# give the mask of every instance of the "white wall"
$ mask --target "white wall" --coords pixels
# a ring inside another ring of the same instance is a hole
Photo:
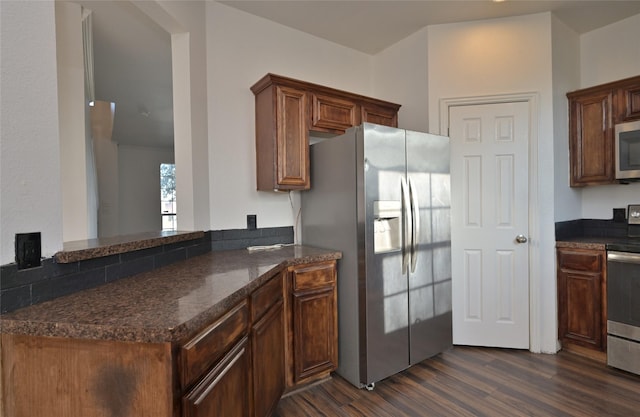
[[[256,191],[255,166],[255,104],[251,86],[269,72],[365,95],[371,95],[370,69],[372,57],[237,10],[216,2],[207,2],[207,39],[208,103],[211,230],[246,228],[246,214],[256,214],[258,227],[293,226],[293,214],[288,194]]]
[[[174,126],[174,144],[176,167],[176,186],[178,221],[177,225],[180,230],[210,230],[209,183],[208,137],[207,114],[207,62],[205,1],[136,1],[134,4],[172,35],[172,67]]]
[[[429,130],[428,115],[428,79],[427,68],[428,64],[427,49],[427,28],[424,28],[377,54],[373,58],[372,72],[373,76],[373,97],[382,98],[402,105],[398,116],[400,128],[433,133],[437,132]]]
[[[580,36],[556,17],[552,15],[552,61],[553,83],[553,111],[554,163],[555,167],[554,192],[555,221],[573,220],[579,218],[582,210],[581,189],[569,187],[570,170],[569,165],[568,116],[568,101],[565,93],[579,88],[580,78]]]
[[[98,204],[98,236],[103,237],[108,237],[120,235],[119,218],[119,193],[120,181],[119,168],[118,143],[106,138],[97,138],[92,140],[96,169],[96,176]]]
[[[630,77],[640,75],[640,13],[621,21],[582,35],[580,39],[580,54],[581,84],[582,88]],[[640,202],[640,183],[625,185],[610,185],[586,187],[582,190],[582,214],[576,217],[602,219],[612,219],[612,208],[626,208],[628,204],[634,204]]]
[[[95,223],[90,226],[90,222],[95,222],[95,207],[89,208],[89,189],[87,173],[87,159],[85,119],[86,103],[84,85],[84,65],[82,31],[82,9],[80,5],[68,2],[56,2],[56,35],[58,74],[58,91],[61,155],[61,166],[63,229],[63,240],[68,241],[97,237],[90,235],[90,230],[95,233]]]
[[[2,74],[0,85],[0,127],[0,264],[6,264],[14,261],[14,237],[16,233],[42,232],[42,256],[51,256],[62,247],[62,210],[60,170],[60,141],[59,137],[55,15],[54,2],[49,0],[35,2],[13,1],[0,1],[0,26]]]
[[[434,26],[428,27],[429,125],[431,131],[439,131],[439,100],[445,98],[468,97],[512,93],[535,92],[539,94],[537,127],[538,143],[538,154],[537,167],[538,199],[541,203],[533,230],[529,230],[532,248],[540,256],[539,276],[531,277],[540,285],[532,287],[533,297],[539,302],[534,307],[535,322],[538,327],[532,327],[532,349],[555,353],[557,336],[556,317],[555,234],[553,206],[554,192],[553,94],[552,90],[551,45],[551,14],[544,13],[519,17]]]
[[[581,88],[588,87],[633,76],[640,75],[640,42],[640,13],[628,18],[580,36],[580,50]]]
[[[119,235],[124,235],[141,232],[158,231],[162,229],[160,178],[160,163],[174,163],[174,153],[172,148],[158,148],[118,145],[119,184]]]

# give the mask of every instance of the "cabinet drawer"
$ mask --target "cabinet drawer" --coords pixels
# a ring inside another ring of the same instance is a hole
[[[282,299],[283,297],[282,275],[278,275],[262,286],[251,295],[251,311],[252,323],[254,323],[273,305]]]
[[[181,368],[180,377],[183,390],[200,377],[232,347],[237,340],[247,334],[249,319],[249,309],[246,301],[243,301],[197,335],[180,348],[180,362]]]
[[[335,268],[335,262],[333,262],[314,264],[309,266],[300,267],[292,269],[293,281],[293,290],[296,291],[326,287],[334,284],[336,279]]]
[[[572,251],[561,250],[558,255],[558,261],[560,268],[567,270],[586,271],[599,272],[602,267],[602,261],[603,257],[601,253],[592,251],[588,252]]]
[[[191,389],[182,399],[182,417],[202,417],[223,415],[227,416],[250,417],[251,389],[245,389],[249,386],[251,361],[248,338],[244,337],[233,348],[214,368],[205,375],[200,382]]]

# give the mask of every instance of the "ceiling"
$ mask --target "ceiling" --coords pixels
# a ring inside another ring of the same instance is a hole
[[[279,1],[219,0],[223,4],[368,54],[375,54],[422,28],[429,25],[514,16],[551,11],[559,18],[578,33],[584,33],[636,14],[640,13],[640,0],[615,1],[609,0],[527,1],[523,0],[496,2],[486,0],[464,1],[418,1],[378,0],[342,1],[320,0]],[[173,146],[172,84],[171,77],[171,36],[128,1],[71,0],[93,10],[95,79],[96,99],[116,102],[113,139],[121,144],[148,146]]]
[[[402,1],[396,0],[378,1],[334,1],[330,0],[288,1],[259,1],[239,0],[223,1],[219,2],[249,13],[354,49],[370,54],[375,54],[426,26],[430,25],[515,16],[551,11],[566,24],[581,34],[636,14],[640,13],[640,0],[617,1],[611,0],[598,1],[592,0],[583,1],[573,0],[558,1],[524,0],[496,2],[488,0],[444,0]]]

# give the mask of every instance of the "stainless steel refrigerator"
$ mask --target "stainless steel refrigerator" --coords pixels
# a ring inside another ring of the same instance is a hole
[[[320,141],[310,145],[311,189],[301,193],[301,236],[304,244],[341,250],[344,256],[338,263],[339,374],[355,386],[371,388],[379,381],[449,348],[452,344],[451,313],[450,182],[450,138],[365,123],[347,131],[344,135]]]

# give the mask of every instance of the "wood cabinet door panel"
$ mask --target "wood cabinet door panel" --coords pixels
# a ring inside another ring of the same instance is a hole
[[[294,333],[295,381],[299,381],[319,372],[336,369],[337,364],[337,354],[336,350],[337,330],[335,323],[331,318],[335,315],[336,294],[334,287],[323,290],[301,293],[294,293],[293,307]]]
[[[635,84],[621,89],[617,91],[618,101],[618,108],[620,109],[618,113],[618,120],[615,122],[623,122],[636,120],[640,119],[640,78]]]
[[[1,338],[2,396],[5,402],[0,401],[0,415],[14,417],[172,417],[174,410],[171,347],[169,343],[143,343],[2,334]]]
[[[337,134],[342,134],[347,129],[356,124],[356,104],[351,101],[336,97],[318,94],[312,94],[312,107],[311,130],[319,130],[323,131],[328,130],[335,132]]]
[[[264,417],[270,415],[274,411],[285,388],[285,361],[284,354],[285,350],[284,319],[284,313],[282,297],[276,302],[260,321],[253,326],[252,338],[253,377],[254,411],[254,417]]]
[[[365,104],[361,104],[361,118],[362,122],[367,122],[382,125],[393,127],[398,127],[397,112],[393,110],[371,105]]]
[[[566,278],[567,310],[567,324],[565,337],[567,337],[588,344],[599,346],[601,342],[601,309],[600,274],[589,274],[567,273]]]
[[[600,94],[577,98],[571,103],[571,113],[572,119],[570,127],[570,149],[572,173],[571,180],[571,185],[601,184],[611,183],[614,179],[613,148],[614,148],[612,122],[612,92],[608,91]]]
[[[277,112],[276,134],[277,160],[276,164],[277,174],[277,185],[288,187],[287,189],[303,189],[309,187],[309,158],[308,149],[309,143],[306,116],[306,92],[287,87],[276,86]]]
[[[182,398],[183,417],[207,417],[223,415],[227,417],[251,417],[251,388],[250,378],[251,366],[248,338],[245,337],[189,392]]]
[[[180,348],[180,362],[181,368],[180,372],[182,388],[186,388],[202,375],[230,349],[240,337],[247,334],[249,321],[249,308],[246,301],[243,301],[209,326]]]

